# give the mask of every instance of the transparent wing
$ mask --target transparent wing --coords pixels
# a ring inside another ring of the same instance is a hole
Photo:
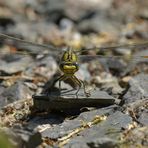
[[[17,47],[19,49],[26,49],[24,50],[28,52],[27,53],[23,51],[20,51],[20,50],[14,53],[16,54],[20,54],[24,55],[31,54],[47,54],[49,53],[54,55],[58,53],[56,52],[59,52],[59,49],[55,47],[54,46],[49,44],[49,45],[44,44],[40,44],[24,40],[14,37],[1,33],[0,34],[0,40],[1,44],[8,44],[8,45]],[[1,49],[0,54],[4,54],[8,51],[2,50]]]
[[[39,44],[24,40],[0,33],[0,80],[2,79],[17,78],[32,79],[32,80],[36,79],[36,75],[34,73],[44,78],[48,78],[49,75],[48,71],[51,67],[56,68],[56,60],[58,60],[58,56],[61,51],[57,48],[51,45],[49,45]]]
[[[124,75],[129,72],[133,69],[139,64],[144,63],[146,68],[148,64],[148,50],[145,50],[137,54],[135,54],[131,56],[112,56],[96,55],[79,55],[79,60],[80,62],[84,62],[89,63],[90,61],[91,65],[89,66],[91,69],[91,66],[97,65],[99,69],[99,65],[103,66],[103,69],[107,72],[111,71],[109,70],[111,69],[117,71],[124,72],[123,75]],[[93,62],[98,62],[98,64],[96,63],[93,64]]]
[[[0,71],[4,71],[5,73],[10,74],[17,73],[21,71],[26,71],[27,68],[28,72],[32,70],[41,63],[40,61],[41,57],[38,61],[38,65],[37,62],[29,55],[43,55],[47,54],[53,55],[57,58],[61,51],[53,46],[51,45],[46,45],[38,44],[23,40],[0,33],[0,39],[1,45],[7,44],[11,46],[4,46],[0,47]],[[107,70],[111,68],[116,69],[124,69],[128,64],[128,68],[129,67],[138,62],[143,62],[148,63],[148,50],[144,49],[142,53],[142,50],[141,53],[137,55],[127,56],[114,56],[114,53],[113,56],[95,55],[79,55],[79,57],[80,61],[84,62],[88,62],[94,60],[98,61],[103,64],[106,70]],[[107,51],[111,49],[120,48],[120,47],[135,48],[148,47],[148,41],[144,41],[144,42],[128,44],[112,46],[104,47],[95,47],[79,51],[76,51],[76,53],[80,53],[86,51],[98,49],[102,49],[103,50],[107,49]],[[42,65],[49,64],[47,67],[51,65],[49,63],[54,60],[49,60],[50,62],[47,62],[47,60],[44,60]],[[31,70],[28,70],[28,66],[32,67]],[[32,64],[36,66],[34,66],[35,67],[29,65]],[[124,65],[123,61],[124,62],[126,63]]]
[[[108,60],[119,59],[117,60],[122,59],[126,61],[130,62],[134,61],[132,62],[136,61],[134,62],[138,61],[136,62],[141,61],[146,61],[147,63],[148,59],[148,55],[140,55],[126,56],[119,56],[121,55],[117,56],[113,55],[114,56],[99,55],[79,55],[79,57],[80,61],[85,62],[85,61],[100,60],[100,61],[103,60]],[[148,50],[147,51],[148,53]]]
[[[96,49],[100,50],[104,50],[102,51],[106,50],[110,50],[120,48],[127,48],[131,49],[136,47],[137,48],[141,48],[148,47],[148,41],[147,40],[145,41],[135,42],[127,44],[123,44],[108,46],[102,46],[104,47],[100,46],[96,46],[82,50],[80,50],[74,51],[79,54],[85,52],[89,51],[90,50],[98,50]]]
[[[34,54],[36,54],[40,52],[46,52],[44,53],[51,51],[50,53],[52,54],[59,52],[59,49],[52,45],[42,44],[40,44],[24,40],[14,37],[1,33],[0,34],[0,41],[3,42],[4,40],[4,43],[12,45],[15,44],[14,46],[21,47],[19,48],[23,47],[26,49],[28,48],[27,47],[32,50],[29,50],[29,53],[27,49],[27,51],[27,53]],[[78,54],[91,50],[98,50],[96,49],[103,50],[107,50],[107,51],[112,49],[121,48],[135,48],[135,47],[137,48],[148,47],[148,41],[146,40],[147,41],[135,42],[137,43],[124,44],[108,46],[105,46],[101,47],[103,46],[98,47],[100,46],[95,46],[91,48],[89,48],[82,50],[77,50],[75,51],[74,49],[74,52]],[[22,54],[26,55],[26,53],[21,51],[18,51],[14,53],[20,54]],[[5,51],[1,51],[2,54],[6,52]]]
[[[148,64],[148,41],[143,41],[141,42],[134,43],[128,44],[124,44],[109,46],[100,47],[96,47],[85,49],[81,51],[76,51],[77,55],[78,54],[85,52],[88,54],[93,54],[91,55],[79,55],[80,62],[85,62],[94,61],[99,61],[99,63],[103,65],[106,70],[109,71],[110,67],[112,69],[116,69],[116,70],[120,69],[121,72],[121,69],[125,70],[125,67],[129,72],[136,64],[143,63]],[[102,53],[105,55],[99,55],[101,54],[94,55],[97,53]],[[94,52],[87,52],[91,50]]]
[[[11,36],[1,33],[0,34],[0,38],[5,39],[7,39],[20,42],[27,44],[34,45],[32,46],[37,46],[42,48],[46,48],[47,50],[47,48],[53,50],[57,50],[57,48],[51,45],[41,44],[35,43],[28,41],[17,38]]]

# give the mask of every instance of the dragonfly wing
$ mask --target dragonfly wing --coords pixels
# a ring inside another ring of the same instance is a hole
[[[54,55],[55,53],[56,55],[58,51],[59,53],[59,49],[51,45],[41,44],[36,43],[24,40],[14,37],[1,33],[0,34],[0,41],[3,45],[4,44],[12,45],[20,49],[24,49],[28,51],[33,54],[42,53],[47,52]]]
[[[79,55],[79,58],[81,62],[90,62],[95,60],[102,64],[107,71],[109,71],[109,69],[113,69],[121,71],[123,71],[121,70],[125,71],[125,69],[130,69],[136,65],[137,63],[144,62],[148,63],[148,56],[140,55],[135,55],[131,57],[121,56],[112,56],[96,55]]]
[[[148,47],[148,40],[144,41],[138,42],[135,43],[125,44],[114,45],[108,46],[96,46],[82,50],[78,50],[74,52],[78,53],[82,53],[90,50],[94,50],[105,51],[105,50],[108,51],[109,50],[113,50],[119,48],[126,48],[130,49],[137,48],[143,48]]]
[[[80,55],[79,58],[81,62],[89,62],[94,61],[94,60],[99,62],[99,63],[106,69],[104,70],[108,72],[110,68],[117,69],[121,68],[120,69],[125,67],[126,65],[125,63],[121,57],[108,56],[98,55]]]

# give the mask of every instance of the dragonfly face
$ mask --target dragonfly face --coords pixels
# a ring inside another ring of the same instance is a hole
[[[64,52],[62,58],[61,56],[61,61],[59,66],[62,72],[67,75],[72,75],[76,72],[78,71],[79,67],[77,61],[78,63],[78,58],[76,54],[75,54],[71,48],[68,49],[68,50]]]

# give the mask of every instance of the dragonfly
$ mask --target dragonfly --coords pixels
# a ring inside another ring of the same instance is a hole
[[[127,44],[122,44],[113,46],[99,47],[96,46],[82,50],[76,50],[70,47],[69,47],[64,51],[63,51],[59,64],[59,68],[62,72],[63,74],[55,81],[59,81],[59,89],[61,92],[61,81],[63,81],[67,79],[69,79],[75,83],[78,86],[75,94],[78,98],[78,94],[81,88],[83,88],[85,96],[88,97],[92,94],[86,90],[86,86],[84,82],[75,75],[75,74],[79,69],[79,58],[86,59],[91,59],[95,58],[96,59],[107,58],[111,58],[115,57],[119,58],[123,56],[114,56],[96,55],[83,55],[85,54],[80,55],[80,53],[81,53],[92,50],[98,50],[96,49],[103,50],[109,50],[117,48],[135,48],[144,47],[142,48],[148,47],[148,41],[143,41],[143,42]],[[42,44],[40,44],[28,41],[14,37],[1,33],[0,34],[0,40],[6,40],[18,43],[22,43],[24,44],[33,46],[46,49],[50,49],[48,51],[51,51],[51,54],[54,54],[55,50],[57,54],[57,50],[59,52],[58,48],[52,45]],[[148,60],[148,55],[141,55],[139,56],[135,56],[133,60],[138,60],[136,59],[143,60]],[[17,54],[21,54],[25,55],[28,54],[28,51],[27,53],[23,51],[18,51],[14,52]],[[30,51],[29,53],[34,54],[37,54],[36,51]],[[6,52],[1,51],[0,53],[3,54]],[[48,53],[50,52],[46,53],[47,54],[50,54]]]

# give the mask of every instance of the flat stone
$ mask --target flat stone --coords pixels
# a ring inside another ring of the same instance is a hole
[[[126,128],[128,125],[129,124],[132,122],[132,118],[129,116],[119,111],[118,111],[114,113],[109,116],[108,117],[106,121],[101,122],[101,123],[96,125],[91,128],[89,128],[79,134],[79,135],[83,137],[84,136],[91,139],[95,137],[101,137],[106,136],[114,139],[118,138],[120,131],[121,133],[122,128]]]
[[[111,105],[115,103],[115,98],[114,98],[106,93],[106,92],[95,89],[97,90],[91,91],[91,95],[90,97],[86,97],[84,94],[83,90],[80,90],[78,95],[78,99],[76,95],[74,95],[76,94],[69,91],[63,92],[62,91],[61,95],[58,95],[59,92],[52,92],[52,94],[46,95],[33,96],[34,102],[34,107],[40,110],[50,110],[55,109],[53,110],[71,109],[79,109],[83,107],[93,107],[106,106]]]
[[[77,140],[79,141],[71,142],[71,143],[64,146],[63,148],[71,148],[69,147],[76,148],[80,148],[78,147],[85,148],[102,148],[106,147],[109,148],[113,148],[117,146],[118,144],[118,142],[117,141],[110,138],[104,137],[100,138],[91,139],[93,140],[89,142],[81,141]]]
[[[119,111],[116,111],[116,112],[108,116],[107,120],[101,122],[95,125],[90,128],[88,128],[83,131],[79,133],[79,135],[72,138],[71,139],[67,144],[66,147],[74,147],[72,146],[77,145],[83,143],[86,145],[87,145],[92,148],[92,147],[95,148],[95,146],[101,147],[106,146],[109,144],[112,144],[109,146],[112,146],[118,144],[117,140],[118,141],[120,137],[122,132],[122,128],[123,128],[127,127],[131,122],[132,124],[132,118],[129,116]]]
[[[122,94],[122,93],[124,89],[120,86],[118,81],[117,80],[116,78],[114,81],[103,84],[102,83],[101,90],[108,92],[110,94],[114,95],[118,95]]]
[[[0,60],[0,71],[2,71],[9,74],[20,72],[25,70],[30,64],[31,63],[33,62],[32,58],[28,56],[23,57],[19,57],[19,56],[14,60],[13,60],[10,62],[9,62],[6,60],[7,58],[4,60]],[[12,54],[11,57],[12,59]]]
[[[116,34],[119,31],[120,21],[116,21],[118,20],[114,21],[114,20],[110,18],[113,16],[108,17],[106,13],[107,12],[99,11],[101,12],[96,14],[96,16],[95,14],[93,18],[83,20],[78,26],[79,30],[82,32],[88,32],[88,30],[96,32],[100,32],[98,31],[102,32],[109,31],[107,32]]]
[[[3,106],[18,100],[23,99],[31,98],[32,93],[29,89],[29,88],[24,85],[23,82],[19,81],[17,82],[11,86],[7,88],[2,92],[1,96],[4,101]],[[1,105],[0,107],[2,107]]]
[[[64,136],[69,133],[73,130],[81,126],[82,125],[82,121],[87,122],[91,121],[96,115],[99,115],[112,114],[114,110],[117,106],[116,105],[112,105],[112,106],[102,108],[91,111],[81,113],[77,118],[71,120],[69,119],[66,120],[62,123],[53,127],[45,129],[45,130],[41,132],[43,133],[41,133],[43,137],[47,137],[52,139],[56,139],[61,137]]]
[[[36,62],[35,73],[44,77],[48,79],[51,79],[56,72],[57,68],[57,64],[55,58],[53,58],[49,53],[49,56],[46,55],[44,58],[39,58]]]
[[[101,116],[107,114],[113,114],[114,110],[119,106],[116,105],[111,105],[111,106],[100,108],[85,112],[81,113],[77,118],[79,120],[81,120],[85,122],[88,122],[94,119],[94,116],[98,115]]]
[[[146,126],[148,125],[148,110],[144,109],[146,110],[142,112],[139,117],[138,120],[140,123]]]
[[[143,99],[148,97],[148,75],[146,74],[140,73],[142,74],[139,74],[131,79],[129,82],[129,88],[126,93],[123,97],[123,100],[125,104],[131,103],[136,101],[139,100]]]
[[[106,148],[104,147],[111,148],[117,147],[118,143],[117,141],[110,138],[105,137],[103,138],[98,138],[94,139],[90,142],[89,142],[86,144],[90,147],[88,148],[97,148],[101,147],[104,148],[102,147]]]
[[[58,115],[51,113],[48,114],[43,116],[36,116],[29,121],[27,126],[27,130],[28,129],[34,130],[32,129],[42,130],[42,128],[49,127],[53,128],[52,127],[53,125],[57,125],[63,122],[64,119],[65,118],[60,115]]]
[[[133,68],[137,68],[138,63],[140,66],[142,62],[143,63],[148,64],[148,58],[143,58],[143,56],[148,55],[148,49],[146,49],[141,51],[140,51],[133,54],[132,57],[133,57],[130,62],[129,62],[127,66],[124,70],[122,74],[124,76],[133,70],[135,69]],[[142,69],[141,72],[143,72]]]
[[[4,99],[0,99],[0,107],[2,107],[6,104],[6,100]],[[1,94],[4,92],[5,88],[2,86],[0,86],[0,98],[3,98]]]

